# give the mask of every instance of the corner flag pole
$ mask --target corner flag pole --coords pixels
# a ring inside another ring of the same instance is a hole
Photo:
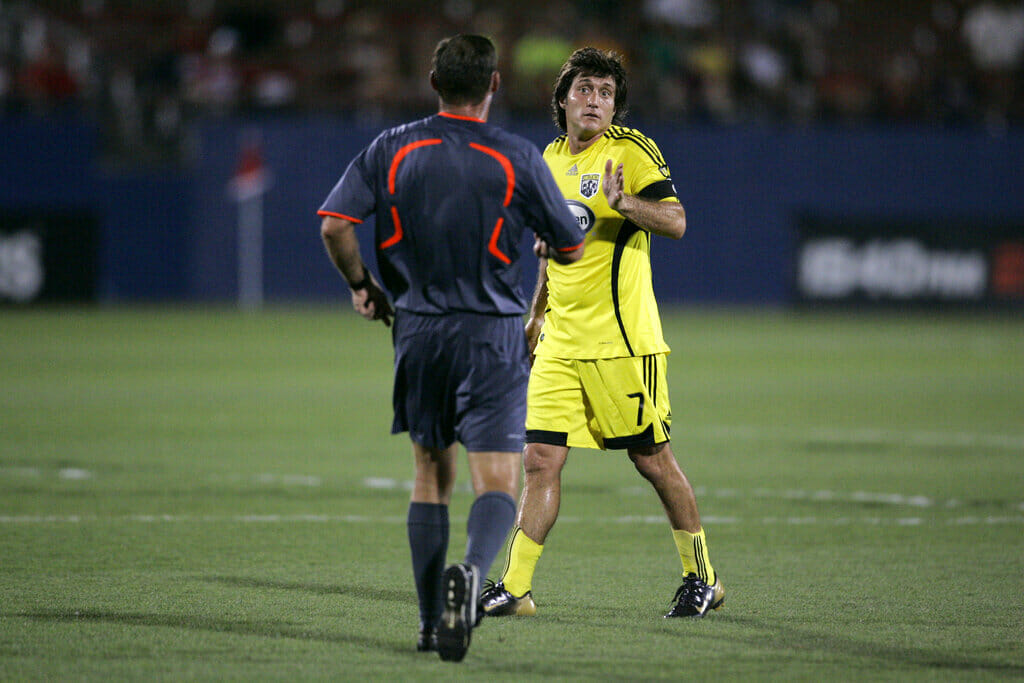
[[[241,308],[249,310],[262,308],[264,295],[263,278],[263,204],[262,195],[255,195],[239,202],[238,221],[238,303]]]
[[[270,186],[270,174],[264,163],[261,143],[258,135],[250,132],[247,140],[243,142],[237,169],[229,187],[230,192],[238,207],[237,238],[237,267],[238,305],[246,310],[256,310],[262,307],[264,299],[264,237],[263,198]]]

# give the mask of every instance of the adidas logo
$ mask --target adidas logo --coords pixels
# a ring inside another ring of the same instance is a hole
[[[566,173],[567,176],[577,176],[579,173],[578,169],[576,164],[574,164]]]

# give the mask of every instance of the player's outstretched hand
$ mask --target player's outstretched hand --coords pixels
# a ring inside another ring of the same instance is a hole
[[[618,210],[624,196],[624,183],[623,164],[621,163],[613,170],[613,161],[610,159],[606,161],[605,172],[602,178],[602,187],[605,194],[609,207],[614,210]]]

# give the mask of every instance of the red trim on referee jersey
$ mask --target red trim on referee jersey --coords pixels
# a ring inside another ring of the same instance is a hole
[[[380,245],[380,249],[385,249],[399,242],[403,236],[402,228],[397,209],[398,208],[392,205],[391,211],[393,222],[395,226],[395,230],[394,234]]]
[[[339,213],[321,210],[316,213],[321,216],[329,216],[341,219],[357,224],[361,224],[363,221],[359,219]]]
[[[497,243],[503,223],[503,217],[499,217],[493,231],[488,245],[488,249],[491,254],[507,265],[511,263],[511,259],[498,249]]]
[[[583,246],[584,242],[583,242],[571,247],[558,248],[557,251],[562,252],[571,252],[577,250]]]
[[[388,177],[388,188],[391,195],[396,193],[396,178],[398,167],[406,155],[418,148],[426,146],[441,144],[442,140],[438,138],[431,138],[417,141],[404,146],[397,151],[390,166]],[[403,232],[397,208],[393,205],[391,211],[395,231],[392,236],[380,244],[380,249],[385,249],[398,243],[403,238]]]
[[[515,185],[515,172],[510,160],[503,154],[489,147],[475,143],[468,143],[471,148],[489,155],[499,162],[505,173],[507,182],[503,206],[509,206],[513,196]],[[503,224],[503,218],[499,217],[495,226],[488,244],[488,251],[505,264],[511,264],[511,259],[498,248],[497,244]]]
[[[442,139],[425,139],[411,143],[399,149],[393,159],[389,170],[388,185],[390,194],[395,194],[395,180],[398,167],[400,163],[407,154],[420,147],[431,145],[442,144]]]
[[[510,203],[512,198],[515,185],[515,175],[513,167],[509,159],[499,152],[491,148],[475,143],[469,143],[470,147],[487,154],[496,159],[502,166],[506,175],[507,183],[505,196],[503,205],[507,207]]]
[[[472,121],[481,123],[485,123],[484,120],[479,118],[460,115],[453,114],[448,112],[439,112],[438,115],[443,117],[461,120]]]

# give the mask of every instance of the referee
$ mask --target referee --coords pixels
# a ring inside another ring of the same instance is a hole
[[[440,41],[434,52],[429,82],[439,96],[438,114],[384,131],[352,161],[319,210],[322,237],[328,254],[350,287],[353,306],[365,318],[394,324],[393,433],[409,432],[417,472],[406,521],[420,615],[419,651],[437,649],[443,660],[461,661],[476,623],[481,574],[485,576],[514,522],[524,439],[529,353],[522,321],[528,303],[520,285],[519,246],[525,230],[532,231],[546,258],[565,265],[582,257],[584,236],[536,146],[485,122],[500,81],[494,44],[482,36],[459,35]],[[467,522],[468,542],[463,562],[444,568],[449,535],[448,507],[453,488],[459,442],[465,447],[476,497]],[[374,241],[383,288],[361,261],[358,232],[363,221],[375,217]]]

